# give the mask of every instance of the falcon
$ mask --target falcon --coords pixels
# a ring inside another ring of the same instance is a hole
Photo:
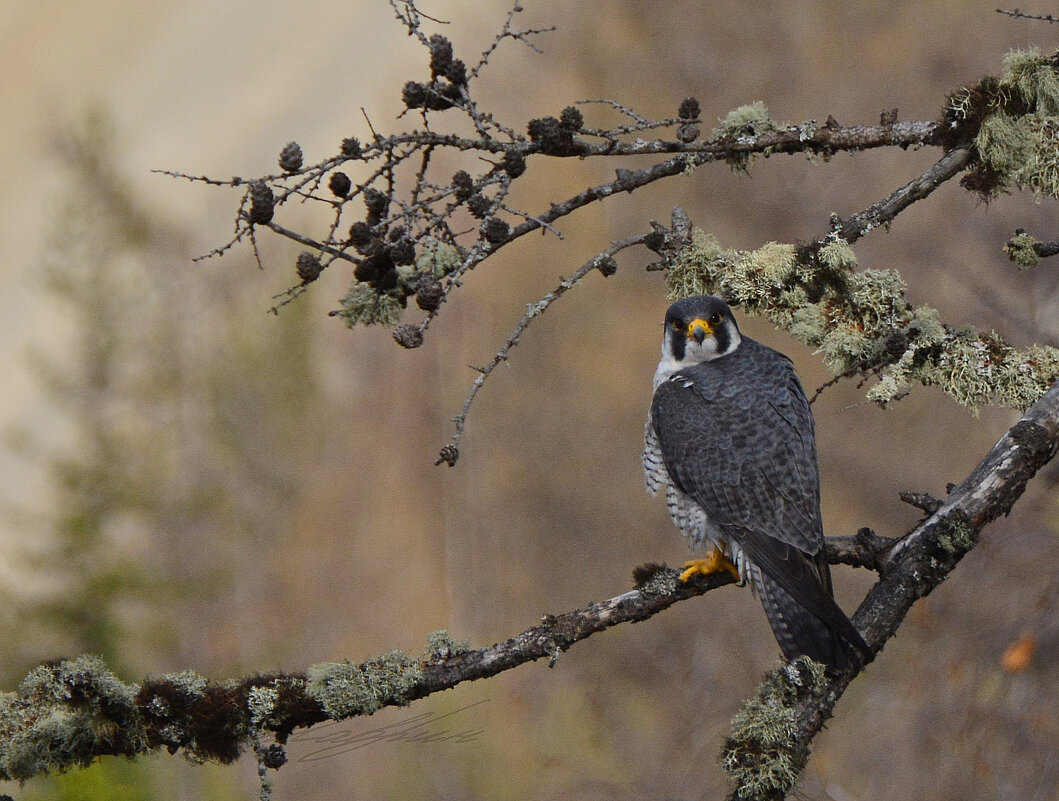
[[[666,311],[661,359],[654,376],[654,395],[646,425],[643,464],[647,489],[652,495],[664,490],[670,516],[693,548],[713,547],[706,558],[688,562],[680,579],[727,570],[742,584],[748,584],[760,599],[783,655],[789,660],[805,655],[839,672],[870,651],[862,637],[834,600],[822,529],[814,424],[809,405],[790,358],[741,334],[729,306],[718,297],[700,296],[677,301]]]

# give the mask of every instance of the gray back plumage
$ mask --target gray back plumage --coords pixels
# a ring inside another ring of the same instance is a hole
[[[736,349],[721,357],[680,368],[657,385],[647,423],[644,454],[645,481],[652,493],[664,487],[671,518],[695,546],[711,542],[720,546],[736,561],[741,576],[755,587],[783,653],[789,658],[804,654],[840,670],[850,663],[854,650],[867,654],[868,646],[833,599],[830,572],[824,551],[814,423],[807,399],[789,358],[744,336]]]
[[[790,545],[810,557],[819,553],[823,545],[813,419],[808,404],[791,362],[783,355],[744,336],[741,346],[728,356],[680,370],[657,388],[650,413],[668,476],[678,489],[701,506],[714,524],[723,531],[734,529],[751,530]]]

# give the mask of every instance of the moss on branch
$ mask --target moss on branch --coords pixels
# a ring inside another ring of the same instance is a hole
[[[671,259],[666,280],[671,300],[697,294],[717,294],[751,312],[763,315],[818,352],[832,372],[876,371],[880,380],[867,392],[868,399],[882,406],[904,395],[913,383],[939,387],[971,410],[990,404],[1023,409],[1033,404],[1059,376],[1059,349],[1035,345],[1020,351],[1006,344],[996,332],[979,333],[970,328],[953,329],[942,324],[935,308],[911,305],[905,297],[906,286],[898,273],[891,270],[855,270],[858,261],[849,245],[834,235],[822,246],[801,247],[770,242],[753,251],[727,250],[712,236],[696,228],[689,245]]]

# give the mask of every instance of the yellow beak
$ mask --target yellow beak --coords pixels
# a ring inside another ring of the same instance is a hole
[[[705,320],[696,318],[690,322],[687,328],[686,335],[689,339],[694,338],[697,343],[701,345],[705,338],[713,333],[713,327]]]

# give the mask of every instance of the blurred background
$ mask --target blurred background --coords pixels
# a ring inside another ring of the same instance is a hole
[[[10,689],[43,658],[99,652],[126,681],[190,667],[217,679],[425,646],[427,633],[443,628],[479,647],[509,637],[554,614],[628,590],[634,565],[688,557],[662,503],[644,494],[639,452],[665,303],[662,275],[643,271],[647,256],[626,251],[613,278],[594,274],[539,319],[477,399],[455,469],[431,465],[475,374],[465,365],[486,363],[530,303],[612,240],[640,232],[679,204],[728,248],[819,237],[830,214],[858,212],[929,167],[938,151],[839,154],[827,164],[777,156],[739,177],[718,164],[588,209],[560,225],[565,237],[525,238],[473,273],[415,352],[397,348],[386,329],[347,330],[330,317],[350,278],[336,265],[305,296],[272,317],[272,297],[294,283],[295,245],[262,235],[263,273],[246,249],[192,263],[230,235],[239,194],[151,174],[161,168],[222,177],[273,173],[280,147],[296,139],[310,163],[334,154],[343,137],[369,135],[361,107],[380,131],[398,130],[402,83],[428,78],[427,59],[382,0],[273,2],[0,0],[0,165],[7,189],[0,197],[0,368],[5,378],[0,403],[0,688]],[[376,716],[300,733],[276,779],[278,799],[720,798],[725,784],[717,756],[731,716],[779,655],[757,600],[733,587],[590,639],[548,666],[533,664]],[[543,55],[509,42],[478,83],[477,100],[516,130],[581,98],[613,98],[650,117],[672,116],[685,95],[700,98],[706,130],[732,107],[762,99],[776,120],[870,123],[895,106],[901,120],[937,118],[949,92],[996,71],[1011,46],[1056,47],[1056,28],[996,15],[994,2],[780,3],[586,1],[526,5],[519,25],[558,28],[537,40]],[[995,524],[947,583],[915,608],[896,638],[839,703],[828,731],[817,739],[801,793],[809,799],[1059,799],[1059,615],[1057,469],[1035,479],[1011,516]],[[1020,193],[983,205],[953,182],[856,246],[863,268],[899,268],[914,302],[938,306],[946,323],[995,329],[1015,345],[1059,341],[1055,264],[1018,274],[1000,248],[1017,226],[1048,240],[1056,235],[1055,204]],[[967,474],[1019,414],[1006,409],[971,413],[938,392],[919,389],[887,412],[861,403],[864,390],[846,381],[816,401],[826,531],[838,535],[866,525],[889,537],[908,531],[920,514],[896,498],[901,489],[942,494]],[[239,799],[257,797],[253,763],[201,768],[164,755],[134,763],[108,759],[87,770],[0,789],[22,799]],[[469,63],[492,41],[510,5],[496,0],[424,0],[421,6]],[[517,205],[533,212],[633,164],[532,159]],[[743,329],[794,357],[809,393],[830,377],[807,348],[754,319]],[[872,582],[866,572],[836,568],[837,595],[851,613]],[[324,231],[309,209],[283,208],[285,225]],[[362,747],[321,753],[321,738],[349,738]],[[595,106],[585,108],[587,125],[616,123]]]

